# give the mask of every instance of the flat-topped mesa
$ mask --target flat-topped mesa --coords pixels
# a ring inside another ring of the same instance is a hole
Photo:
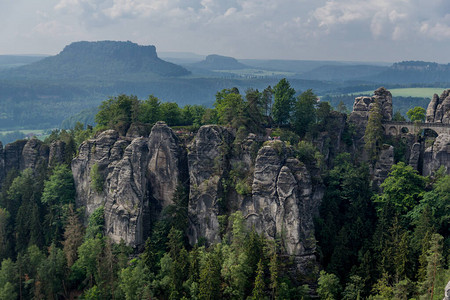
[[[450,124],[450,89],[444,90],[440,97],[435,93],[433,97],[428,106],[426,113],[426,123],[439,123]]]

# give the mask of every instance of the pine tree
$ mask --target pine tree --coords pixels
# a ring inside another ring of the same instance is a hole
[[[264,294],[265,296],[264,289],[265,291],[264,274],[264,267],[262,261],[262,259],[260,259],[257,266],[256,276],[254,284],[254,288],[252,294],[252,298],[253,300],[257,300],[264,299]]]
[[[443,237],[438,234],[432,234],[430,241],[430,247],[427,253],[427,263],[426,276],[425,280],[421,284],[421,289],[423,298],[428,299],[433,299],[434,292],[438,274],[442,267],[442,259],[443,261],[442,252],[442,247]]]
[[[288,124],[290,120],[293,106],[295,102],[294,94],[295,96],[295,91],[290,85],[289,81],[284,78],[283,77],[273,89],[274,99],[274,103],[272,109],[272,113],[273,119],[276,124],[281,125]]]
[[[382,118],[381,109],[377,100],[373,105],[370,111],[367,125],[365,131],[364,139],[365,143],[365,149],[368,155],[369,160],[373,163],[377,160],[380,151],[383,143],[383,133],[384,135],[382,124]]]
[[[72,206],[69,206],[69,212],[67,220],[67,225],[65,226],[63,246],[63,250],[66,257],[68,267],[70,268],[75,262],[77,258],[77,252],[78,248],[83,242],[84,233],[84,229],[77,215],[74,211]]]

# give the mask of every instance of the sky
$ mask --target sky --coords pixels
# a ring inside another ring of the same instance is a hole
[[[0,0],[0,54],[57,54],[68,44],[78,41],[117,40],[134,42],[143,45],[155,45],[158,51],[170,51],[191,52],[204,55],[217,54],[239,58],[368,61],[393,62],[407,60],[420,60],[450,63],[450,1],[446,0],[228,0],[6,0]]]

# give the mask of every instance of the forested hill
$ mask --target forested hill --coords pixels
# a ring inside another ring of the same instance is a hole
[[[404,62],[395,63],[388,69],[376,75],[366,78],[371,81],[399,84],[420,83],[424,84],[437,83],[445,83],[450,82],[450,64],[439,64],[434,62],[416,61],[402,61]]]
[[[192,64],[191,67],[197,68],[201,68],[211,70],[236,70],[240,69],[251,68],[237,61],[236,58],[217,55],[208,55],[204,60],[197,63]]]
[[[175,64],[167,62],[158,58],[155,46],[142,46],[131,42],[109,41],[104,41],[90,42],[82,41],[73,43],[67,46],[58,55],[49,57],[37,62],[3,73],[3,77],[17,77],[31,79],[37,78],[42,79],[81,79],[85,78],[102,80],[114,78],[122,78],[129,75],[134,77],[139,76],[152,77],[183,76],[191,73],[184,68]]]

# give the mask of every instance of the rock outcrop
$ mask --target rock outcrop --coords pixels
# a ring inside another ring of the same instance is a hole
[[[369,116],[370,111],[372,108],[375,102],[378,102],[381,112],[383,121],[391,121],[393,113],[392,112],[392,94],[387,90],[383,87],[381,87],[374,91],[374,96],[370,97],[366,96],[356,97],[353,107],[353,110],[349,117],[349,122],[355,125],[356,135],[356,139],[361,139],[364,135],[365,130]]]
[[[377,190],[384,181],[387,178],[391,168],[394,164],[394,146],[384,144],[382,148],[372,171],[373,185]]]
[[[189,213],[190,226],[188,234],[190,243],[195,244],[200,238],[204,238],[208,244],[220,241],[218,216],[221,212],[221,201],[225,202],[222,181],[228,169],[229,149],[234,138],[233,134],[227,129],[216,125],[208,125],[200,128],[194,140],[189,146],[188,162],[190,182]]]
[[[278,141],[273,141],[259,150],[255,165],[251,200],[245,206],[243,210],[249,227],[253,227],[259,232],[271,239],[279,238],[288,254],[296,257],[296,264],[299,270],[314,261],[315,244],[313,218],[317,212],[323,193],[322,187],[313,184],[309,172],[303,163],[296,159],[285,145]]]
[[[448,174],[450,174],[450,135],[444,134],[440,134],[436,139],[433,145],[425,149],[423,160],[423,175],[427,176],[431,174],[442,166],[444,166]]]
[[[27,140],[20,140],[6,145],[4,149],[0,143],[0,184],[2,180],[10,170],[15,169],[21,171],[29,168],[35,171],[40,167],[47,166],[49,159],[49,147],[39,140],[34,138]]]
[[[449,281],[446,286],[444,290],[444,296],[443,300],[450,300],[450,281]]]
[[[435,93],[427,108],[426,115],[426,123],[439,123],[450,124],[450,89],[443,91],[440,97]]]
[[[105,213],[105,232],[116,242],[123,240],[129,245],[136,247],[142,245],[148,236],[152,223],[159,214],[162,208],[172,203],[172,197],[179,182],[182,182],[182,165],[184,152],[180,148],[176,137],[170,128],[163,122],[158,122],[152,129],[149,137],[140,137],[134,138],[120,137],[116,131],[112,130],[104,131],[95,138],[83,142],[79,150],[79,155],[72,161],[72,168],[77,194],[77,205],[85,207],[86,219],[98,207],[103,206]],[[103,190],[98,192],[91,183],[91,174],[94,164],[104,181]]]

